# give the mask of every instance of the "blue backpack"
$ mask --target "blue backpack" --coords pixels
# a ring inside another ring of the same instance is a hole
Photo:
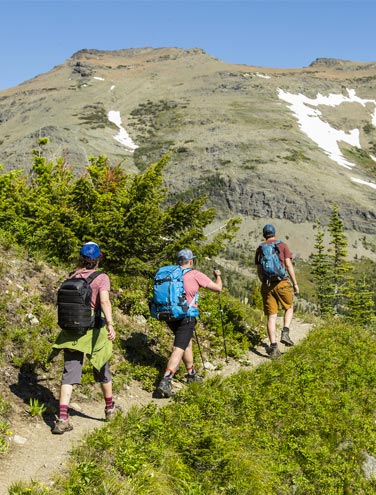
[[[269,285],[276,282],[287,279],[287,275],[285,270],[283,267],[279,257],[279,250],[278,246],[281,241],[277,241],[269,244],[262,244],[259,246],[260,250],[259,261],[261,266],[263,277],[263,281]]]
[[[188,317],[198,317],[199,313],[197,307],[193,307],[187,303],[186,296],[184,288],[183,275],[192,269],[183,269],[178,265],[169,265],[159,268],[154,277],[153,295],[149,305],[150,309],[150,313],[152,317],[162,321],[173,321]],[[198,300],[194,298],[191,304]]]

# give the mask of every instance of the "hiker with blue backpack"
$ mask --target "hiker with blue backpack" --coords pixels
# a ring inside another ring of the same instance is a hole
[[[106,420],[112,418],[116,411],[112,395],[112,380],[109,363],[112,353],[112,343],[116,336],[112,320],[112,306],[110,300],[110,280],[107,274],[97,270],[102,257],[99,246],[94,242],[88,242],[82,246],[79,257],[78,266],[60,286],[57,297],[58,313],[58,323],[61,330],[53,347],[55,356],[62,348],[64,353],[64,367],[59,398],[59,414],[52,430],[52,434],[62,434],[73,429],[68,412],[73,386],[81,383],[82,369],[85,356],[88,357],[93,367],[94,381],[100,383],[105,404],[104,412]]]
[[[213,270],[215,282],[203,273],[193,268],[193,261],[195,257],[190,249],[183,249],[178,252],[177,259],[178,265],[169,265],[161,268],[157,271],[154,281],[153,298],[150,305],[151,315],[161,321],[165,321],[174,335],[173,349],[167,364],[165,373],[157,388],[158,393],[163,397],[169,397],[173,396],[172,385],[172,379],[183,360],[187,373],[187,383],[203,381],[194,368],[192,341],[198,314],[198,293],[200,288],[205,288],[220,293],[222,289],[221,271],[217,269]]]
[[[257,247],[255,258],[255,263],[257,267],[258,276],[261,282],[261,293],[263,301],[264,312],[267,317],[267,330],[270,342],[271,349],[270,354],[271,359],[274,359],[281,355],[276,340],[276,323],[279,307],[282,306],[284,313],[283,329],[282,329],[280,342],[287,346],[293,346],[294,342],[290,339],[289,330],[293,316],[293,293],[298,294],[299,290],[292,261],[292,255],[287,245],[276,238],[276,229],[272,224],[266,224],[263,229],[264,242]]]

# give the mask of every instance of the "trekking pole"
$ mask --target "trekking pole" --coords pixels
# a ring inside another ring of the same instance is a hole
[[[198,346],[199,352],[201,359],[203,367],[204,370],[205,368],[205,366],[202,353],[201,351],[201,347],[199,341],[197,331],[195,327],[194,330],[194,331],[196,342]]]
[[[218,294],[219,308],[221,319],[222,332],[224,345],[225,358],[225,362],[228,363],[227,349],[226,342],[225,332],[223,320],[223,312],[221,302],[220,291]]]

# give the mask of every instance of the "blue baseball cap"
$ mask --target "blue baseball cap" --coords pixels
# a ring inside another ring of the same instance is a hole
[[[274,226],[271,224],[266,224],[263,228],[263,234],[264,238],[266,238],[274,236],[276,231]]]
[[[86,242],[82,247],[80,251],[80,254],[90,259],[94,259],[99,258],[101,254],[99,246],[94,242]]]
[[[181,262],[188,261],[193,259],[197,257],[196,256],[195,257],[190,249],[183,249],[178,252],[177,257],[178,261]]]

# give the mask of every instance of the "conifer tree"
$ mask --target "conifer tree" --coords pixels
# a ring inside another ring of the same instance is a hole
[[[82,243],[92,239],[104,247],[104,266],[115,272],[153,272],[161,263],[174,261],[177,251],[183,247],[189,247],[199,255],[210,256],[217,254],[235,234],[240,220],[235,218],[228,220],[217,234],[209,240],[205,234],[205,229],[215,218],[216,210],[206,207],[207,197],[199,197],[167,204],[168,189],[163,186],[163,171],[169,157],[165,156],[158,162],[149,166],[142,174],[134,175],[127,174],[119,165],[111,166],[105,156],[89,158],[90,164],[78,178],[61,158],[51,163],[41,156],[40,150],[33,151],[34,159],[31,171],[28,175],[14,171],[0,175],[0,227],[10,233],[16,241],[33,250],[42,250],[52,259],[69,261]]]
[[[318,225],[318,231],[316,236],[315,253],[311,255],[312,268],[312,272],[316,285],[316,296],[321,315],[326,316],[340,315],[347,316],[352,315],[352,319],[358,319],[360,307],[359,290],[350,274],[354,267],[347,260],[347,241],[344,231],[344,225],[343,221],[340,217],[337,205],[334,205],[328,226],[328,230],[331,238],[329,242],[329,247],[325,250],[324,239],[324,231],[320,223]],[[368,297],[364,291],[363,297]]]
[[[250,303],[253,308],[262,309],[263,307],[262,295],[261,294],[258,280],[255,279],[252,284],[251,296],[251,300]]]
[[[325,232],[320,222],[317,222],[317,232],[315,238],[315,243],[314,247],[316,251],[311,257],[312,274],[316,284],[316,297],[320,314],[323,316],[329,316],[334,314],[334,308],[333,304],[334,294],[334,287],[332,283],[333,277],[332,269],[329,254],[325,251],[324,240]]]
[[[370,289],[370,285],[365,274],[364,274],[361,280],[356,283],[352,281],[349,292],[351,295],[348,300],[348,311],[347,318],[354,323],[358,323],[364,326],[373,327],[376,325],[376,321],[374,297],[374,292]]]
[[[344,233],[344,223],[339,214],[338,206],[335,204],[333,207],[332,214],[328,226],[331,237],[330,245],[333,246],[328,249],[332,261],[331,266],[332,266],[333,302],[334,310],[335,314],[342,312],[340,307],[342,306],[346,307],[346,298],[351,297],[349,293],[350,283],[351,278],[350,273],[354,267],[347,261],[347,239]]]

